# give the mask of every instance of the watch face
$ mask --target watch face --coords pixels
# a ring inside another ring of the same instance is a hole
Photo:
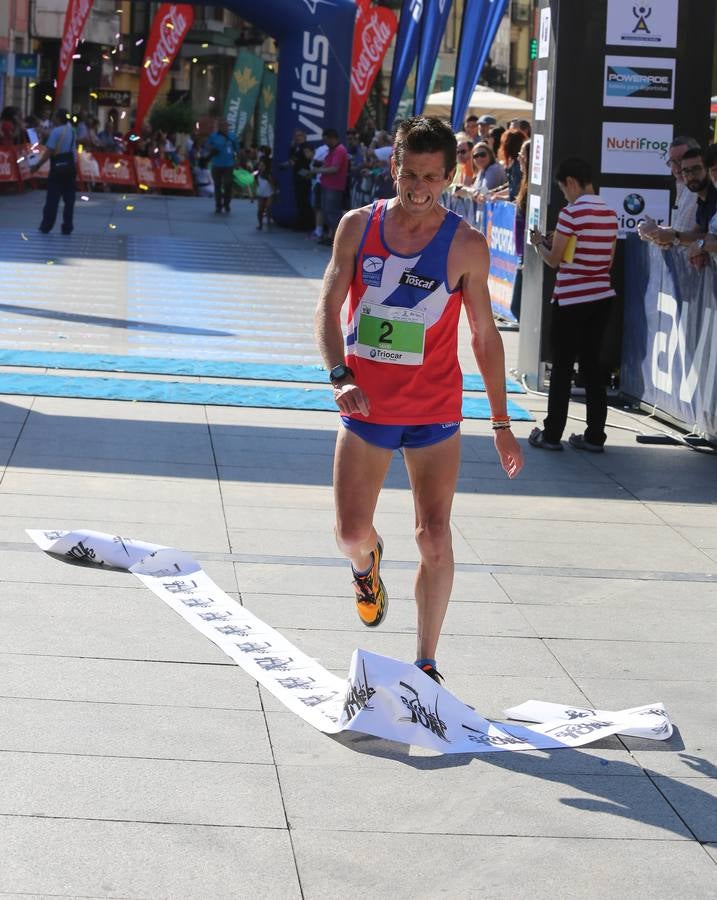
[[[330,370],[329,377],[331,381],[336,381],[340,380],[346,376],[348,370],[346,366],[341,363]]]

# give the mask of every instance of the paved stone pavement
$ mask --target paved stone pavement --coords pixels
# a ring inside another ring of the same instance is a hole
[[[463,461],[453,520],[458,575],[438,657],[449,688],[488,717],[526,699],[541,699],[613,709],[663,700],[677,728],[665,744],[615,737],[578,751],[446,757],[358,735],[330,738],[303,724],[127,574],[65,566],[34,549],[23,529],[89,527],[174,546],[194,554],[219,585],[329,668],[343,675],[356,645],[404,659],[414,658],[412,563],[416,561],[408,485],[400,457],[392,465],[376,518],[386,543],[385,576],[392,599],[391,617],[377,633],[361,630],[352,608],[348,573],[332,542],[331,455],[336,422],[330,413],[0,396],[0,897],[145,898],[512,898],[717,898],[717,587],[717,482],[714,458],[684,448],[638,445],[633,431],[657,428],[647,417],[611,410],[608,451],[601,456],[526,450],[526,470],[511,483],[499,471],[486,422],[465,423]],[[210,200],[101,194],[79,202],[75,235],[37,235],[42,194],[0,196],[0,347],[243,359],[283,356],[314,362],[310,317],[327,251],[290,232],[255,233],[252,205],[236,202],[231,217],[214,217]],[[530,394],[519,401],[541,419],[546,399]],[[517,357],[517,335],[504,331],[509,367]],[[461,345],[466,371],[475,372],[464,332]],[[524,440],[532,425],[518,422],[515,432]]]

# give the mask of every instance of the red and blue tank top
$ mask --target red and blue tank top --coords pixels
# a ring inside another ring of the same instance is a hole
[[[352,418],[383,424],[425,424],[457,422],[462,419],[462,375],[458,361],[457,345],[458,325],[462,300],[460,286],[452,291],[448,284],[447,263],[450,245],[462,219],[449,210],[435,235],[424,249],[410,256],[399,254],[389,248],[384,238],[384,223],[388,200],[378,200],[372,206],[368,223],[357,254],[354,278],[350,286],[345,362],[353,369],[357,383],[369,398],[370,412],[368,417],[355,413]]]

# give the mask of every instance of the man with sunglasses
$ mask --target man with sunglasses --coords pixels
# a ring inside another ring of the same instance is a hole
[[[700,148],[693,148],[686,151],[681,157],[680,172],[686,190],[696,197],[696,206],[694,220],[691,226],[685,230],[681,230],[675,226],[669,228],[659,227],[653,240],[662,246],[672,246],[689,245],[700,239],[707,233],[709,222],[717,211],[717,191],[709,176],[703,153]]]
[[[681,162],[685,153],[694,149],[700,150],[700,146],[697,140],[688,136],[677,136],[669,146],[666,164],[675,179],[676,187],[676,200],[671,222],[672,228],[679,232],[692,230],[695,225],[696,203],[696,197],[685,185],[681,172]],[[644,240],[650,240],[662,247],[666,247],[671,245],[673,239],[666,236],[664,227],[659,227],[655,221],[648,218],[638,226],[638,234]]]

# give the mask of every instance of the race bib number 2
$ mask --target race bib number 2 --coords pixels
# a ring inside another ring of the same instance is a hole
[[[357,356],[380,362],[407,365],[421,365],[423,361],[425,333],[424,312],[415,310],[377,304],[361,303],[356,348]]]

